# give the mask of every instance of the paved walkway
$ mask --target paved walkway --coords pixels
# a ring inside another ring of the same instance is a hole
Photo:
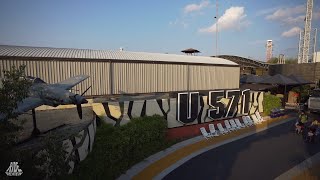
[[[279,180],[285,180],[289,179],[296,180],[302,180],[300,179],[307,180],[313,180],[320,179],[320,152],[318,152],[318,153],[307,159],[306,160],[287,171],[276,178],[274,179]]]
[[[203,179],[207,178],[212,179],[222,179],[229,180],[248,179],[267,180],[274,179],[291,168],[320,151],[320,143],[313,144],[304,142],[303,137],[292,132],[295,121],[290,121],[280,125],[241,139],[207,151],[191,159],[174,170],[164,177],[165,180],[184,179]],[[290,178],[281,178],[284,179],[292,179]],[[292,172],[298,172],[297,170]]]
[[[177,144],[148,158],[145,160],[134,166],[126,172],[127,173],[123,175],[118,179],[159,179],[163,178],[172,171],[192,158],[203,153],[212,149],[223,145],[246,137],[265,130],[272,127],[285,123],[293,120],[295,118],[288,118],[286,119],[271,119],[264,123],[256,126],[242,129],[234,132],[227,135],[214,138],[209,140],[205,140],[200,136],[191,139]]]

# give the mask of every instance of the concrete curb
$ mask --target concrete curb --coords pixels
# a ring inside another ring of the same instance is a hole
[[[202,134],[201,136],[197,136],[193,138],[180,142],[166,149],[148,157],[148,158],[135,165],[128,170],[127,171],[126,173],[121,175],[118,179],[119,180],[124,180],[131,179],[140,172],[151,164],[157,161],[171,153],[186,146],[200,141],[203,140]]]
[[[307,159],[301,163],[282,174],[276,178],[274,179],[277,180],[284,180],[291,179],[301,174],[305,171],[312,167],[315,164],[320,162],[320,152]]]
[[[120,180],[124,180],[131,179],[136,175],[146,168],[151,164],[159,160],[175,151],[184,147],[188,145],[196,143],[203,140],[203,139],[202,135],[180,142],[166,149],[148,157],[148,158],[135,165],[128,170],[118,178],[116,179]],[[273,124],[272,124],[268,127],[263,128],[238,136],[234,138],[228,139],[220,143],[212,145],[200,150],[193,153],[188,156],[185,157],[174,164],[170,166],[153,178],[156,179],[161,179],[171,172],[172,171],[187,161],[196,156],[207,151],[225,144],[235,141],[254,134],[268,129],[295,119],[295,117],[291,117],[287,119]]]

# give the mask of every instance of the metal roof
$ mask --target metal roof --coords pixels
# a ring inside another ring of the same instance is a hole
[[[109,60],[115,60],[119,61],[123,60],[128,61],[141,61],[179,63],[204,64],[227,65],[238,66],[238,64],[226,59],[213,57],[195,56],[182,55],[168,54],[155,53],[137,52],[121,51],[101,50],[82,49],[62,48],[39,47],[19,46],[0,45],[0,57],[13,57],[36,58],[54,58],[77,59],[86,59]]]
[[[227,59],[236,63],[243,65],[247,65],[248,67],[252,66],[253,67],[259,67],[267,69],[269,66],[270,65],[265,63],[265,62],[254,60],[251,59],[238,56],[228,55],[219,55],[218,57],[222,58]]]

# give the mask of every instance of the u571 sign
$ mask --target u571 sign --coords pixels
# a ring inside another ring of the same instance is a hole
[[[237,90],[221,90],[209,91],[207,96],[202,95],[198,92],[182,93],[178,93],[177,98],[177,107],[176,120],[184,124],[188,124],[197,121],[198,123],[205,122],[207,118],[214,120],[230,117],[234,117],[240,114],[245,114],[252,113],[258,110],[263,111],[262,103],[263,99],[263,92],[252,92],[248,89],[244,90],[235,89]]]
[[[263,92],[255,92],[248,89],[244,90],[234,89],[229,89],[227,90],[217,90],[201,92],[183,92],[169,95],[169,93],[163,93],[159,96],[150,97],[150,95],[144,95],[133,98],[133,96],[125,97],[117,102],[103,102],[102,105],[105,110],[106,116],[104,120],[109,123],[120,125],[129,122],[133,117],[150,116],[156,114],[163,116],[167,119],[168,124],[168,128],[183,126],[185,125],[202,123],[225,118],[230,117],[234,117],[243,114],[253,113],[256,111],[263,112]]]

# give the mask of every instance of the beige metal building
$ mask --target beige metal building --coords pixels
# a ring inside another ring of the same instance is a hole
[[[320,62],[320,51],[316,52],[314,52],[313,55],[313,62]]]
[[[55,83],[73,76],[81,74],[90,75],[89,79],[76,86],[75,91],[80,93],[92,84],[92,88],[84,95],[89,96],[119,94],[123,92],[130,93],[172,92],[179,91],[184,91],[224,89],[239,88],[239,83],[240,69],[239,65],[231,61],[222,58],[180,55],[153,53],[137,52],[79,49],[36,47],[12,46],[0,45],[0,78],[3,78],[3,70],[9,70],[11,66],[26,65],[26,71],[27,75],[38,77],[49,83]]]

